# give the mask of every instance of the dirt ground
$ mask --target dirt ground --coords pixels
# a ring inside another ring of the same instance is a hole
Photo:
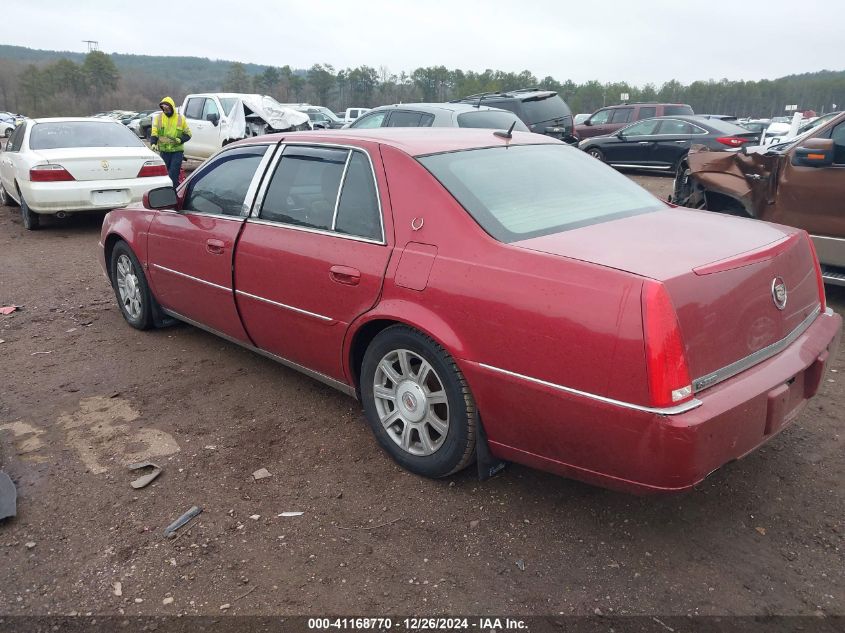
[[[695,491],[682,496],[639,498],[610,492],[512,464],[495,479],[479,484],[471,470],[442,481],[424,480],[403,472],[378,448],[355,401],[281,366],[187,325],[141,333],[125,325],[97,261],[100,217],[47,221],[42,231],[25,232],[17,208],[0,208],[0,305],[18,304],[22,309],[0,319],[0,467],[18,484],[18,517],[0,523],[0,614],[422,614],[845,614],[845,471],[843,425],[845,354],[841,351],[820,393],[792,426],[757,452],[714,473]],[[146,489],[132,490],[126,463],[151,458],[165,468],[162,476]],[[163,538],[162,529],[195,504],[204,510],[174,541]],[[665,199],[671,178],[634,176]],[[845,292],[829,289],[829,302],[837,311],[845,310]],[[255,482],[251,473],[265,467],[273,476]]]

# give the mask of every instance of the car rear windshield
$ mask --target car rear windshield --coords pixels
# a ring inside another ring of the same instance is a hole
[[[662,202],[621,174],[577,149],[557,144],[544,144],[487,148],[422,156],[418,159],[458,201],[486,232],[499,241],[507,243],[569,230],[580,227],[665,208]]]
[[[664,115],[666,116],[689,115],[693,115],[694,113],[693,109],[688,105],[665,105],[664,108]]]
[[[571,116],[571,111],[565,102],[556,94],[540,97],[532,97],[523,101],[522,106],[529,124],[534,124]]]
[[[144,147],[143,142],[130,130],[121,124],[108,121],[72,121],[68,122],[47,122],[34,124],[30,136],[29,146],[33,150],[42,150],[62,148],[113,147]]]
[[[525,124],[512,113],[499,111],[476,111],[459,114],[457,118],[458,126],[466,128],[478,128],[499,129],[508,130],[510,126],[516,122],[514,130],[528,132],[530,131]]]

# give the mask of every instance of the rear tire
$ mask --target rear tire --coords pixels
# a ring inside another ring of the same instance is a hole
[[[40,216],[31,210],[19,190],[21,215],[25,229],[32,231],[40,229]]]
[[[451,356],[431,338],[407,326],[397,325],[385,329],[374,338],[367,349],[362,363],[360,388],[365,414],[373,432],[382,447],[399,465],[413,473],[430,478],[442,478],[459,471],[471,463],[475,455],[476,433],[479,422],[475,403],[465,379]]]
[[[593,147],[586,150],[586,153],[596,159],[602,162],[606,162],[605,156],[599,148]]]

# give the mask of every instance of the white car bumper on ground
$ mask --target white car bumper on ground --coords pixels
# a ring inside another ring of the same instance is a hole
[[[155,188],[172,186],[172,182],[168,176],[155,176],[151,177],[107,180],[47,182],[20,181],[19,185],[23,196],[31,210],[41,214],[55,214],[61,212],[92,211],[124,207],[132,203],[141,201],[143,194]]]

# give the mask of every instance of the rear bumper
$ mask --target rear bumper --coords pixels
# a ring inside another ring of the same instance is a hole
[[[584,397],[489,370],[475,362],[462,365],[478,403],[492,453],[498,457],[609,488],[642,494],[686,491],[722,465],[745,456],[777,434],[796,418],[807,401],[816,393],[840,343],[842,318],[830,310],[820,315],[806,331],[781,353],[697,395],[701,406],[676,415],[661,415]]]
[[[156,187],[173,186],[170,178],[166,176],[93,181],[49,182],[43,183],[27,181],[19,181],[22,194],[30,209],[40,214],[54,214],[60,212],[67,212],[105,210],[126,206],[132,203],[141,201],[143,194]]]

